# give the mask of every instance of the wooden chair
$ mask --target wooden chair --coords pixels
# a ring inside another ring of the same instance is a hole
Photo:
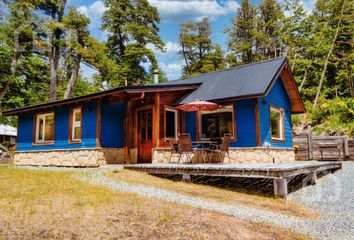
[[[190,134],[184,133],[179,135],[179,148],[180,154],[178,162],[179,162],[183,155],[185,155],[188,161],[188,162],[192,162],[192,160],[191,156],[195,154],[196,152],[196,150],[192,144],[191,138]]]
[[[226,153],[230,163],[231,163],[231,160],[229,156],[229,147],[231,140],[231,134],[224,134],[224,137],[222,139],[222,143],[217,145],[213,144],[212,146],[211,144],[211,153],[215,153],[218,154],[220,162],[222,162],[222,153]]]

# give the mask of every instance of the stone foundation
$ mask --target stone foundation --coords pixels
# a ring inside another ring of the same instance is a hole
[[[14,156],[14,163],[17,165],[47,166],[59,166],[82,167],[96,167],[100,165],[111,164],[117,164],[124,163],[124,149],[122,148],[119,149],[115,148],[106,148],[104,149],[88,149],[66,150],[37,151],[20,152],[16,152]]]
[[[290,162],[295,161],[295,154],[293,148],[274,148],[252,147],[249,148],[245,147],[240,148],[230,148],[229,152],[231,161],[231,163],[273,163],[273,158],[275,163]],[[152,163],[168,163],[169,161],[174,162],[178,162],[178,154],[174,154],[171,159],[171,152],[170,148],[154,148],[153,151],[153,156]],[[200,162],[204,160],[197,156],[193,156],[192,161],[196,163]],[[216,156],[210,156],[210,162],[218,162],[218,157]],[[223,162],[228,163],[229,159],[223,153]],[[183,156],[181,162],[186,160],[186,157]]]

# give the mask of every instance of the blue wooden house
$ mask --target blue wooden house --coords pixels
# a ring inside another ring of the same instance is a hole
[[[14,163],[22,165],[96,166],[101,164],[120,163],[145,163],[170,161],[170,142],[178,137],[180,133],[190,133],[193,140],[221,138],[225,133],[230,133],[232,137],[230,155],[232,162],[282,162],[295,160],[292,144],[292,134],[291,115],[304,112],[305,110],[286,58],[282,57],[188,78],[154,85],[121,87],[93,94],[11,110],[2,113],[6,116],[18,115],[18,130],[17,149]],[[224,107],[215,111],[187,112],[180,111],[176,107],[196,99],[202,99],[220,104]]]

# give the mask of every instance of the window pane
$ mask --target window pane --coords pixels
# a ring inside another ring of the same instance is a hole
[[[166,137],[169,138],[169,137],[176,138],[176,112],[172,111],[166,111]]]
[[[270,115],[271,127],[271,134],[273,138],[279,138],[281,137],[280,132],[281,131],[280,126],[280,120],[281,116],[280,112],[279,112],[272,110],[271,111]]]
[[[227,109],[222,109],[211,112],[206,112],[202,113],[202,133],[203,137],[210,138],[218,138],[222,137],[226,133],[233,134],[233,108],[232,106],[230,107],[225,108]]]
[[[43,140],[43,126],[44,122],[43,118],[39,118],[38,129],[38,138],[36,139],[40,140]]]
[[[54,116],[52,113],[51,115],[47,115],[45,118],[45,122],[44,139],[46,141],[50,141],[54,140]]]
[[[76,140],[81,139],[81,127],[75,127],[74,130],[74,139]]]
[[[75,111],[74,117],[74,121],[81,121],[81,111]]]

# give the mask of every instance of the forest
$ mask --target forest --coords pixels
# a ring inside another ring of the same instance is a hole
[[[159,64],[154,50],[164,51],[166,45],[159,34],[160,16],[158,10],[146,0],[104,0],[106,9],[102,17],[102,29],[109,34],[105,41],[99,41],[93,37],[88,28],[90,19],[76,9],[68,6],[66,0],[0,0],[0,111],[83,95],[119,86],[147,84],[152,82],[154,69],[159,69],[160,81],[173,80],[167,79]],[[314,9],[306,13],[301,0],[261,0],[256,6],[247,0],[242,0],[230,23],[222,32],[213,32],[209,18],[205,18],[198,22],[186,22],[181,24],[179,34],[180,58],[184,63],[181,77],[186,77],[228,68],[281,56],[287,56],[301,95],[306,107],[306,114],[292,116],[295,129],[301,129],[310,123],[314,126],[315,133],[327,135],[344,135],[354,136],[354,128],[353,35],[354,24],[353,3],[349,0],[317,0]],[[216,34],[226,34],[227,42],[222,46],[214,43],[212,38]],[[81,71],[84,65],[93,68],[96,72],[91,79],[86,79]],[[16,119],[0,117],[1,122],[16,125]]]

